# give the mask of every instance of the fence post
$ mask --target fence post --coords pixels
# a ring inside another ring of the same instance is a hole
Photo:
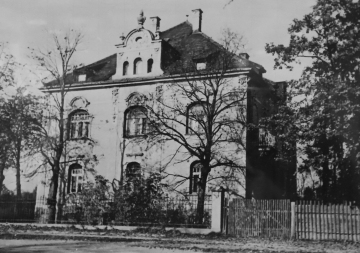
[[[296,219],[295,202],[291,202],[291,235],[290,237],[292,240],[295,239],[296,233],[296,222],[295,224]]]
[[[214,232],[221,232],[221,219],[222,221],[221,212],[221,192],[217,191],[213,191],[215,192],[212,192],[212,201],[211,220],[211,230]]]

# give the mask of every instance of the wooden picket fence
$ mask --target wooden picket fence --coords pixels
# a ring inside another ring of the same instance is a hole
[[[296,204],[296,235],[298,239],[325,240],[341,240],[360,241],[360,212],[359,207],[347,202],[340,204],[323,204],[318,201],[298,201]]]
[[[228,223],[227,232],[230,234],[242,237],[258,236],[263,237],[288,238],[290,236],[291,222],[291,205],[290,200],[267,200],[239,199],[237,198],[230,201],[228,213]]]

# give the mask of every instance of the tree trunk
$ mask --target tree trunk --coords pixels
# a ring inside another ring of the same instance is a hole
[[[327,152],[323,155],[326,157],[324,162],[323,163],[323,178],[322,197],[324,202],[327,203],[329,199],[328,194],[329,196],[329,189],[330,177],[329,160],[328,161],[329,157],[328,152]],[[328,150],[328,147],[325,148]]]
[[[120,168],[121,166],[120,170],[121,168],[120,175],[120,187],[122,188],[124,181],[124,161],[126,145],[126,140],[125,137],[120,145],[121,155]]]
[[[198,189],[198,198],[197,207],[196,220],[197,224],[203,224],[204,220],[205,203],[206,189],[207,179],[207,175],[202,175],[202,177],[199,186],[200,186]]]
[[[57,198],[59,179],[61,169],[60,164],[64,147],[64,118],[65,84],[65,76],[63,75],[60,82],[61,90],[60,97],[61,103],[60,101],[59,116],[59,133],[58,144],[55,150],[55,154],[54,161],[52,168],[52,174],[49,192],[47,202],[48,209],[47,220],[48,223],[56,223],[56,216]],[[62,70],[66,73],[66,69],[66,68]]]
[[[1,159],[0,164],[0,195],[1,195],[3,187],[3,182],[5,178],[4,173],[6,162],[6,156],[5,156]]]
[[[56,213],[57,193],[58,189],[59,173],[59,161],[55,161],[54,166],[52,169],[53,174],[51,180],[49,192],[47,202],[48,209],[47,220],[48,223],[56,223]]]
[[[16,185],[17,195],[17,199],[21,199],[21,177],[20,179],[21,175],[20,164],[21,146],[21,140],[17,140],[16,145],[16,158],[15,156],[16,162],[15,160],[16,166],[15,164],[16,170]]]
[[[1,159],[0,162],[0,195],[1,195],[3,187],[3,182],[5,178],[4,173],[6,166],[7,156],[8,148],[5,144],[2,148],[2,152],[0,158]]]
[[[202,182],[200,188],[199,186],[198,195],[198,200],[197,207],[196,220],[197,224],[203,224],[204,212],[205,193],[205,189],[203,188],[203,184]]]
[[[59,200],[57,206],[57,222],[61,221],[63,218],[63,208],[65,204],[66,198],[65,199],[66,193],[66,186],[64,174],[65,173],[65,169],[63,167],[62,173],[61,171],[59,190],[60,188],[59,195]]]

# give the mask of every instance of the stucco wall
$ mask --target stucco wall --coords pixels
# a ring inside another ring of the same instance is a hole
[[[154,83],[150,84],[133,86],[123,86],[119,84],[117,87],[109,88],[73,91],[69,91],[66,97],[66,111],[69,115],[72,111],[80,109],[71,105],[76,98],[81,98],[88,102],[80,108],[86,110],[92,117],[90,132],[90,138],[96,142],[92,153],[97,157],[98,163],[95,169],[97,173],[110,180],[115,179],[120,179],[121,169],[121,162],[125,170],[127,164],[131,162],[138,162],[141,166],[145,173],[151,170],[158,170],[165,169],[165,173],[173,175],[176,174],[184,177],[188,177],[190,172],[190,166],[196,159],[190,157],[184,148],[179,148],[179,144],[172,141],[165,141],[149,145],[148,139],[140,137],[138,138],[123,138],[124,114],[128,106],[127,100],[131,94],[137,93],[142,94],[148,97],[150,93],[155,94],[157,85],[162,85],[166,88],[166,83]],[[223,152],[228,154],[232,153],[237,160],[238,164],[245,166],[246,162],[245,150],[238,149],[236,145],[224,144],[221,148]],[[239,86],[238,77],[229,78],[229,89]],[[245,186],[245,174],[240,172],[236,175],[242,186]],[[182,178],[172,176],[168,176],[165,180],[169,185]],[[177,190],[188,191],[189,181],[184,181]],[[222,168],[218,168],[211,171],[214,176],[227,172]],[[171,99],[171,89],[164,89],[164,99]],[[240,194],[244,195],[244,189],[238,185],[235,190]],[[195,136],[188,135],[189,140],[196,141]],[[216,180],[213,180],[209,185],[216,186]],[[179,126],[181,131],[185,132],[184,126]],[[125,152],[121,152],[125,142]],[[246,136],[244,132],[243,137],[245,141]],[[173,156],[178,151],[175,159]]]

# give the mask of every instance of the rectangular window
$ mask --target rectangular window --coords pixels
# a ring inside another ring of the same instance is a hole
[[[72,169],[71,172],[70,188],[70,192],[81,192],[82,188],[83,178],[83,169]]]
[[[197,71],[198,70],[202,70],[206,69],[206,63],[204,62],[200,62],[196,64]]]
[[[79,82],[83,82],[86,81],[86,74],[83,74],[78,76],[78,80]]]

